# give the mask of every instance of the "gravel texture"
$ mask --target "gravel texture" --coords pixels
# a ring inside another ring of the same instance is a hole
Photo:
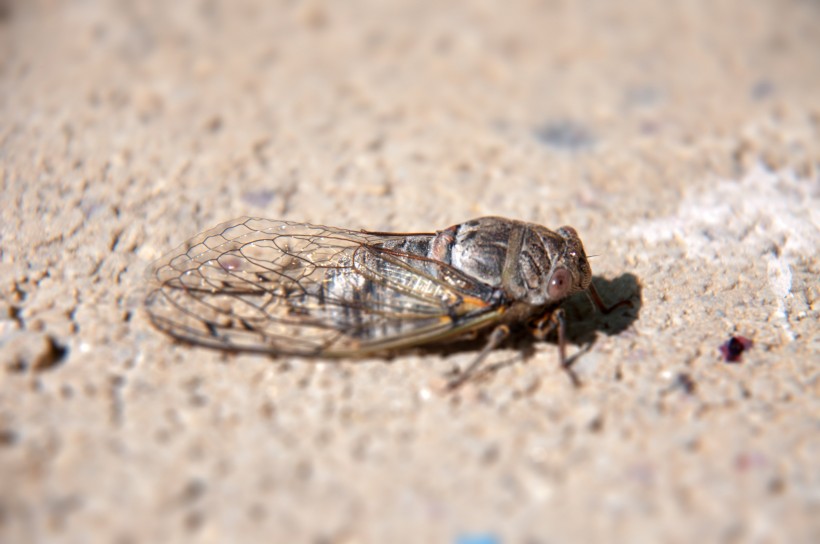
[[[349,0],[345,2],[2,0],[0,12],[0,542],[425,542],[806,542],[820,542],[820,259],[820,4],[807,0],[666,2]],[[441,391],[448,372],[469,364],[474,351],[403,353],[391,359],[331,362],[221,353],[177,343],[152,328],[141,306],[149,264],[194,234],[233,217],[249,215],[376,230],[429,231],[490,213],[578,230],[592,259],[597,285],[607,301],[632,296],[635,308],[600,317],[581,296],[567,303],[580,388],[558,367],[555,343],[513,343],[491,354],[498,370],[450,395]],[[736,363],[724,362],[719,347],[735,334],[755,342]]]

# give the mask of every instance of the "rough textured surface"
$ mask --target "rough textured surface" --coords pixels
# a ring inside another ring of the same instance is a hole
[[[688,2],[454,2],[361,0],[344,2],[186,1],[165,2],[4,0],[0,10],[0,542],[167,542],[191,538],[212,542],[451,542],[460,535],[493,533],[506,542],[816,542],[820,540],[820,336],[818,332],[820,104],[820,4],[804,0]],[[333,363],[222,354],[174,343],[151,328],[139,306],[148,263],[200,230],[236,216],[254,215],[381,230],[431,230],[486,213],[551,225],[571,224],[582,234],[604,297],[641,297],[628,322],[594,315],[582,298],[569,304],[574,339],[596,339],[575,365],[584,386],[576,390],[556,364],[555,344],[534,344],[524,358],[513,345],[492,355],[504,368],[450,396],[437,392],[444,374],[469,362],[471,352],[408,354],[385,360]],[[756,342],[737,365],[722,362],[718,347],[735,333]]]

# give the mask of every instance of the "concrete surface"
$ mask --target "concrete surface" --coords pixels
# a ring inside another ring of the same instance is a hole
[[[820,542],[820,339],[818,324],[820,221],[820,4],[808,0],[579,2],[526,0],[457,2],[356,0],[347,2],[4,0],[0,10],[0,542],[465,542],[470,535],[496,542]],[[487,213],[578,229],[605,299],[633,296],[640,305],[628,316],[596,317],[582,298],[568,304],[575,340],[594,342],[575,364],[583,386],[576,390],[558,366],[554,343],[507,347],[492,355],[503,368],[452,396],[438,392],[446,373],[469,362],[472,352],[403,354],[389,361],[324,362],[227,355],[176,343],[151,328],[140,307],[146,267],[154,260],[200,230],[244,214],[381,230],[432,230]],[[737,365],[723,362],[717,348],[734,333],[756,342]]]

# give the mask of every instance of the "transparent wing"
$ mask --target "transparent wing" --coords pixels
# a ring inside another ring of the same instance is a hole
[[[154,266],[145,308],[156,327],[182,340],[222,349],[302,355],[353,356],[445,339],[493,322],[503,310],[494,289],[478,283],[443,263],[396,249],[408,235],[364,232],[298,223],[244,217],[203,232]]]

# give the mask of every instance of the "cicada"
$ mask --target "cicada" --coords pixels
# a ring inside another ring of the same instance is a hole
[[[556,331],[561,365],[566,366],[565,314],[560,305],[569,295],[586,290],[600,310],[608,313],[592,284],[592,272],[581,241],[574,228],[564,226],[554,231],[540,225],[497,217],[482,217],[431,233],[393,233],[352,230],[296,222],[243,217],[220,225],[197,236],[154,266],[145,306],[154,326],[178,339],[217,349],[322,358],[354,358],[449,341],[487,332],[485,345],[470,367],[450,382],[451,388],[462,384],[486,355],[504,341],[514,327],[526,326],[539,340]]]

